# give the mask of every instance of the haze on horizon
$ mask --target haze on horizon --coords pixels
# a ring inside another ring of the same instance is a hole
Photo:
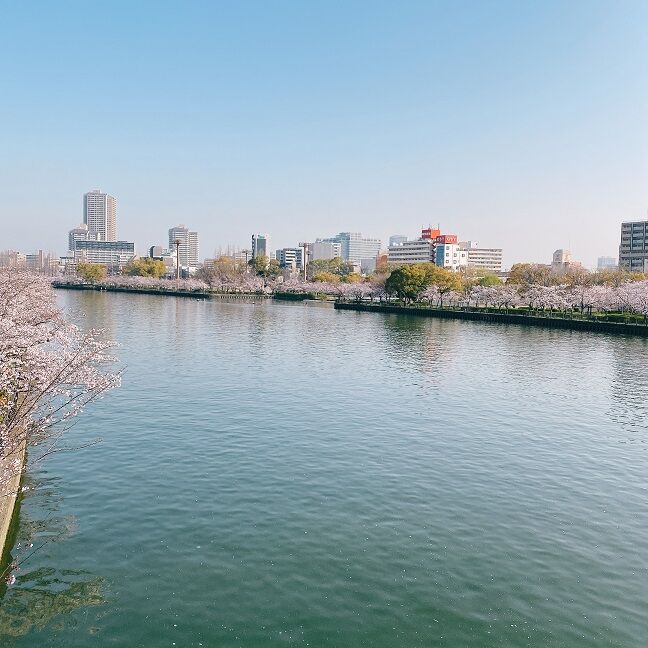
[[[125,2],[0,2],[0,64],[2,71],[0,191],[1,249],[65,251],[67,232],[82,220],[82,194],[97,187],[117,197],[119,238],[135,241],[140,254],[151,244],[165,244],[168,228],[182,222],[200,233],[201,257],[229,244],[248,246],[251,232],[268,232],[275,248],[348,230],[386,239],[394,233],[416,236],[422,224],[440,224],[444,231],[504,249],[505,266],[518,261],[548,262],[555,248],[571,248],[574,258],[592,267],[600,255],[617,256],[620,221],[645,219],[648,205],[648,45],[645,38],[648,2],[623,2],[465,3],[435,2]]]

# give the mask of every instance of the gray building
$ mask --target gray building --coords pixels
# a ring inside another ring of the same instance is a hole
[[[276,259],[283,268],[303,269],[304,265],[304,248],[300,247],[293,248],[283,248],[276,251],[275,256]]]
[[[388,263],[393,264],[407,264],[430,263],[435,263],[435,241],[430,239],[417,239],[419,240],[406,241],[388,246]]]
[[[84,194],[83,204],[84,206],[83,218],[83,222],[87,227],[89,232],[97,234],[96,239],[106,241],[117,241],[116,208],[116,199],[111,195],[104,193],[99,190],[94,190]]]
[[[619,268],[630,271],[640,272],[644,272],[648,271],[648,221],[637,221],[623,222],[621,226],[621,237],[619,249]]]
[[[265,256],[270,258],[270,249],[269,236],[266,234],[262,234],[258,233],[252,235],[252,260],[259,256]]]
[[[341,245],[339,242],[330,242],[316,241],[316,242],[309,244],[309,254],[310,260],[330,260],[342,256]]]
[[[343,260],[355,263],[360,264],[363,259],[375,258],[379,252],[381,247],[381,243],[380,239],[363,237],[360,233],[348,232],[342,232],[333,237],[325,239],[318,239],[318,242],[333,243],[339,243],[341,247],[341,255]]]

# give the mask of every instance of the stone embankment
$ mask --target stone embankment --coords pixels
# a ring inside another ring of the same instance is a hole
[[[491,312],[484,312],[446,308],[414,307],[401,306],[390,304],[379,304],[344,302],[336,302],[335,309],[342,310],[413,315],[418,316],[488,322],[492,322],[530,326],[610,333],[648,337],[648,325],[640,324],[554,317],[523,314]]]
[[[20,485],[26,453],[26,446],[25,439],[23,435],[5,449],[0,450],[0,492],[0,565],[5,554],[5,547],[16,505],[17,497],[20,490]]]

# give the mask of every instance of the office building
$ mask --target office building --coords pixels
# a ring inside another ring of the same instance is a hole
[[[83,222],[87,227],[89,232],[98,234],[94,240],[111,241],[117,241],[116,200],[114,197],[99,190],[94,190],[84,194],[84,207]]]
[[[135,256],[135,246],[133,242],[119,241],[87,240],[76,240],[73,254],[75,263],[84,262],[100,264],[109,266],[110,272],[119,272]]]
[[[467,251],[467,266],[491,271],[495,273],[501,273],[502,269],[502,248],[485,248],[479,247],[478,243],[473,241],[459,242],[459,246]]]
[[[615,257],[604,256],[598,257],[597,266],[597,270],[613,270],[617,269],[617,260]]]
[[[468,251],[459,246],[456,235],[438,235],[435,240],[435,253],[436,265],[447,269],[458,270],[467,266]]]
[[[408,240],[400,241],[403,237],[397,236],[390,237],[390,242],[387,258],[390,264],[398,264],[435,263],[435,255],[436,237],[441,234],[439,229],[425,228],[421,230],[421,236],[415,240]],[[399,238],[399,242],[390,243]]]
[[[276,259],[282,268],[303,269],[304,267],[304,247],[296,247],[294,248],[283,248],[276,251],[275,256]]]
[[[329,260],[340,257],[342,256],[341,245],[339,242],[326,242],[318,240],[319,241],[309,244],[309,256],[310,260]]]
[[[417,239],[419,240],[406,241],[402,243],[388,246],[388,263],[398,265],[405,264],[428,263],[435,263],[435,241],[428,239]]]
[[[188,269],[197,267],[199,263],[199,242],[198,233],[194,231],[190,231],[183,223],[169,229],[168,234],[169,250],[174,256],[178,255],[180,267]],[[177,240],[180,243],[176,244]]]
[[[270,249],[269,236],[266,234],[252,234],[252,260],[260,256],[265,256],[270,258]]]
[[[619,257],[618,268],[624,270],[638,272],[648,272],[648,221],[637,221],[623,222],[621,226],[621,239],[619,249]]]
[[[84,222],[82,224],[68,232],[68,250],[73,253],[76,241],[83,240],[103,240],[100,233],[95,231],[90,231],[88,227]]]
[[[363,237],[360,233],[348,232],[342,232],[333,237],[325,239],[318,239],[318,242],[333,243],[339,243],[341,247],[341,256],[343,260],[359,264],[364,259],[375,258],[381,247],[381,243],[380,239]]]

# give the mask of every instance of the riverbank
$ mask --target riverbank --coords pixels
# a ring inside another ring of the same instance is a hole
[[[565,318],[524,314],[490,312],[484,312],[444,308],[399,306],[391,304],[377,304],[342,302],[335,302],[335,309],[339,310],[414,315],[418,316],[513,324],[549,328],[554,328],[640,336],[648,338],[648,325],[642,324]]]
[[[112,286],[89,284],[79,284],[55,281],[52,285],[56,289],[75,290],[128,293],[152,295],[160,295],[180,297],[187,297],[207,299],[214,298],[251,299],[263,299],[273,296],[269,295],[256,293],[236,293],[216,292],[205,290],[192,290],[140,287],[128,286]]]
[[[0,458],[0,475],[9,475],[0,480],[0,566],[5,564],[5,556],[12,543],[7,542],[15,511],[26,454],[26,442],[23,434],[21,438],[2,451]]]

